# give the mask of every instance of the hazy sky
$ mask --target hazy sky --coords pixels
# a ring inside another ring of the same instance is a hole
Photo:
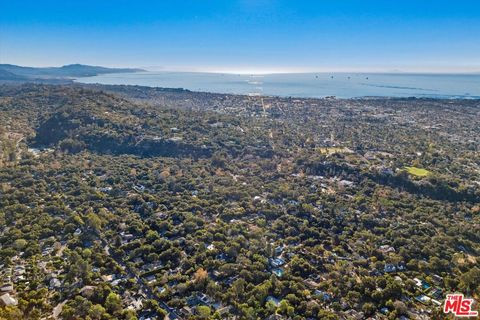
[[[41,66],[54,66],[77,63],[111,66],[130,66],[160,69],[243,71],[332,71],[362,70],[379,71],[480,71],[480,1],[448,0],[383,0],[379,1],[359,0],[319,0],[313,1],[291,0],[225,0],[219,1],[197,0],[126,1],[116,0],[48,1],[0,0],[0,63]]]

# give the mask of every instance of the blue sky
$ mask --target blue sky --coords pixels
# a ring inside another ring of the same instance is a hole
[[[250,0],[212,1],[206,0],[146,1],[98,0],[24,1],[0,0],[0,62],[24,65],[49,66],[77,63],[111,66],[135,66],[156,69],[207,71],[358,71],[415,71],[460,72],[480,71],[480,1],[406,0],[399,1],[339,0]]]

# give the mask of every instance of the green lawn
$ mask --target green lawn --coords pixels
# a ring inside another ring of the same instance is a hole
[[[320,147],[318,149],[321,154],[326,154],[328,155],[338,153],[353,153],[353,151],[348,148],[344,147]]]
[[[408,171],[407,172],[415,176],[423,177],[428,176],[431,172],[425,169],[414,167],[406,167],[404,168]]]

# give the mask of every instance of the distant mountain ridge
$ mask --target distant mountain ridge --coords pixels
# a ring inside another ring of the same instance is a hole
[[[28,67],[9,64],[0,64],[0,80],[24,81],[33,80],[68,79],[72,78],[93,76],[101,74],[114,73],[119,73],[140,72],[146,70],[135,68],[111,68],[78,64],[72,64],[59,67]]]
[[[26,78],[22,76],[18,75],[3,69],[0,69],[0,80],[25,80]]]

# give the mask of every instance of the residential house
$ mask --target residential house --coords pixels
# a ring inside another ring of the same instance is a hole
[[[276,258],[274,259],[269,259],[270,261],[270,263],[273,268],[277,268],[283,266],[285,264],[285,260],[284,260],[280,258]]]
[[[13,292],[14,288],[12,284],[5,284],[0,287],[0,294],[6,293],[10,293]]]
[[[14,306],[18,304],[18,300],[13,297],[8,293],[6,293],[0,296],[0,305],[3,306]]]

